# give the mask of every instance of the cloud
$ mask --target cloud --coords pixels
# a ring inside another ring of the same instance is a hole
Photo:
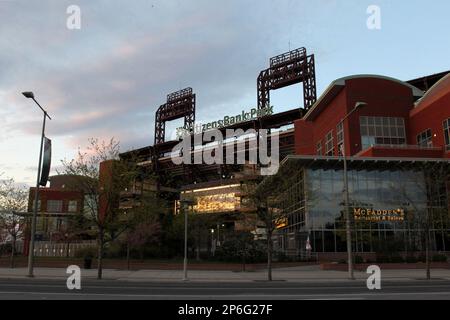
[[[27,27],[12,22],[12,18],[4,13],[6,30],[1,31],[0,35],[8,35],[8,42],[0,40],[8,48],[0,53],[0,61],[8,61],[8,73],[13,75],[12,79],[0,78],[0,83],[6,91],[4,99],[9,106],[25,115],[6,124],[8,129],[30,135],[38,135],[41,120],[37,110],[31,111],[31,103],[19,95],[21,91],[27,89],[34,90],[39,101],[47,108],[53,119],[47,126],[48,134],[54,137],[67,137],[67,147],[71,148],[84,143],[86,137],[117,136],[128,145],[150,145],[153,141],[154,114],[159,105],[165,102],[166,94],[191,85],[197,94],[197,117],[208,119],[219,109],[226,113],[242,109],[241,101],[247,101],[252,105],[256,105],[256,77],[259,71],[266,67],[272,46],[266,46],[267,33],[281,32],[282,23],[273,18],[267,19],[264,10],[255,10],[251,16],[243,16],[238,10],[250,10],[253,4],[232,1],[222,4],[220,9],[210,1],[199,1],[194,5],[181,1],[155,1],[151,7],[146,1],[137,1],[127,6],[118,1],[80,2],[82,13],[82,29],[78,31],[67,31],[61,24],[65,18],[65,2],[56,6],[50,6],[50,1],[37,6],[33,4],[22,16],[17,13],[20,4],[11,4],[10,13],[21,22],[28,21]],[[31,11],[36,8],[39,20]],[[146,14],[142,14],[143,7],[147,9]]]

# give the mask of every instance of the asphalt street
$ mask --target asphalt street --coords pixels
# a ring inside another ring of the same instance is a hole
[[[343,281],[337,282],[291,283],[281,281],[272,283],[259,281],[251,282],[218,283],[208,282],[182,282],[178,283],[170,282],[132,282],[112,280],[87,280],[81,283],[82,289],[71,291],[67,289],[65,280],[21,279],[0,279],[0,300],[20,299],[25,300],[179,300],[266,300],[383,300],[437,300],[450,300],[450,280],[434,280],[430,281],[422,280],[394,282],[383,282],[381,290],[373,291],[368,290],[364,281],[359,280],[354,282]]]

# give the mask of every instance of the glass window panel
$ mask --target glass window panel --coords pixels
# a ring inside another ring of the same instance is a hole
[[[362,126],[361,129],[361,135],[364,136],[368,135],[368,130],[366,126]]]
[[[381,126],[377,126],[375,127],[376,129],[376,136],[383,136],[383,131]]]
[[[367,125],[367,117],[363,116],[364,117],[360,117],[360,123],[362,126],[365,125],[363,126]]]
[[[390,136],[392,137],[396,137],[397,135],[397,130],[395,126],[391,126],[393,127],[390,127]]]

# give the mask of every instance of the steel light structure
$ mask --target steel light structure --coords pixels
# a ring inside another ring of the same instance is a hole
[[[180,201],[181,207],[185,217],[184,248],[184,252],[183,273],[183,281],[188,281],[188,267],[187,269],[188,261],[188,219],[189,207],[195,204],[196,203],[192,200],[188,199],[185,199]]]
[[[304,102],[303,109],[308,111],[316,101],[316,87],[315,64],[314,55],[308,55],[306,48],[302,47],[282,54],[274,57],[270,59],[270,66],[268,69],[261,71],[257,79],[258,109],[262,109],[270,106],[270,91],[278,89],[299,83],[303,83],[303,94]]]
[[[34,200],[33,210],[31,231],[30,238],[30,244],[28,250],[28,276],[33,278],[34,274],[34,247],[36,228],[36,223],[38,207],[39,190],[41,183],[41,171],[43,150],[45,137],[45,133],[46,119],[52,120],[51,119],[47,112],[36,100],[33,92],[25,92],[21,93],[28,99],[32,99],[43,112],[43,122],[42,129],[40,150],[38,166],[37,182],[36,184]]]
[[[345,199],[344,212],[346,223],[346,235],[348,262],[348,273],[349,279],[354,280],[354,276],[353,259],[352,250],[351,227],[350,215],[349,194],[348,178],[347,161],[346,153],[345,136],[345,127],[342,131],[343,133],[342,148],[341,152],[343,157],[344,167],[344,189]],[[368,104],[364,102],[357,102],[352,110],[341,120],[339,124],[343,126],[345,121],[355,112]]]

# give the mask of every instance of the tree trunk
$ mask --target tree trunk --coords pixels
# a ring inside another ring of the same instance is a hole
[[[130,270],[130,245],[128,241],[127,243],[127,258],[126,256],[127,262],[127,270]]]
[[[268,232],[267,237],[268,237],[267,242],[267,247],[268,259],[267,263],[268,271],[268,281],[272,281],[272,255],[273,251],[272,240],[272,232]]]
[[[98,263],[98,272],[97,279],[100,280],[102,279],[103,267],[103,258],[104,238],[104,232],[103,228],[99,228],[98,248],[98,259],[97,257]]]
[[[15,266],[15,254],[16,240],[16,236],[13,236],[12,246],[11,250],[10,267],[12,270]]]
[[[197,235],[196,244],[196,260],[199,261],[200,261],[200,235]]]
[[[426,278],[427,280],[431,280],[431,268],[430,249],[430,234],[428,226],[427,225],[425,238],[426,260]]]
[[[246,243],[244,239],[243,246],[243,250],[242,259],[243,257],[242,262],[243,272],[246,272]]]
[[[66,244],[66,258],[69,258],[70,245],[70,241],[67,241]]]

